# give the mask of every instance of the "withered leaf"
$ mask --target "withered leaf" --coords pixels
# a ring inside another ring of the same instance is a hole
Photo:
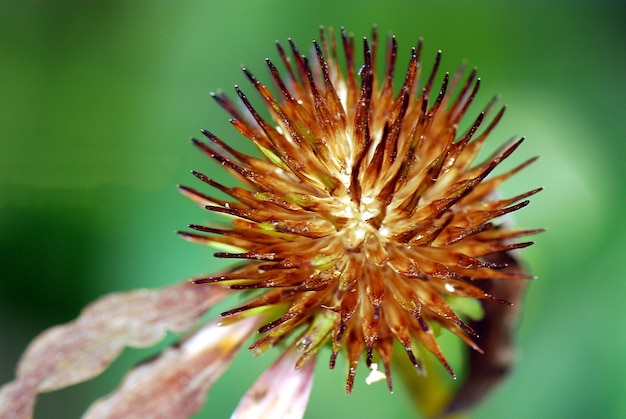
[[[513,336],[517,325],[523,304],[523,298],[529,280],[520,279],[497,280],[480,281],[479,285],[482,290],[510,302],[513,306],[483,302],[484,316],[482,320],[471,323],[471,327],[476,331],[479,336],[475,341],[485,354],[474,351],[469,351],[469,368],[466,378],[446,409],[445,414],[449,414],[468,409],[480,401],[500,383],[513,366],[515,359],[515,345]],[[484,258],[490,262],[503,263],[509,266],[502,270],[508,273],[525,274],[520,262],[514,257],[514,252],[501,252]]]
[[[204,404],[207,393],[213,384],[230,364],[236,352],[257,327],[261,319],[257,317],[249,317],[231,325],[219,326],[217,322],[210,323],[179,345],[168,349],[155,358],[138,366],[129,372],[120,387],[112,394],[95,402],[85,414],[83,419],[126,418],[152,418],[183,419],[191,417]]]
[[[159,342],[168,331],[180,333],[192,327],[209,307],[226,296],[229,292],[221,287],[201,286],[183,283],[156,290],[138,290],[126,293],[116,293],[101,298],[85,308],[77,319],[66,324],[53,327],[43,332],[29,345],[18,364],[16,379],[0,388],[0,418],[28,418],[32,416],[35,400],[38,393],[56,390],[90,379],[103,372],[125,347],[149,347]]]

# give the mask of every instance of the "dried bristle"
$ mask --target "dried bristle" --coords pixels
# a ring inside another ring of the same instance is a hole
[[[216,257],[245,259],[245,263],[227,274],[196,279],[196,283],[221,283],[234,289],[266,289],[240,307],[223,313],[227,316],[266,306],[287,307],[283,315],[259,329],[265,335],[251,347],[256,353],[292,337],[302,354],[300,367],[325,343],[332,345],[331,369],[339,352],[345,349],[349,367],[346,389],[351,392],[357,367],[364,353],[369,366],[374,356],[383,363],[391,390],[390,367],[394,341],[398,340],[419,372],[423,369],[419,347],[426,347],[455,376],[438,345],[432,324],[443,326],[480,351],[470,338],[476,334],[457,315],[446,299],[447,295],[507,303],[481,290],[480,279],[508,280],[527,277],[500,271],[505,266],[486,262],[481,257],[526,246],[532,243],[510,241],[540,230],[510,230],[493,223],[493,219],[524,207],[529,202],[524,200],[539,189],[509,199],[491,200],[493,190],[532,161],[493,178],[487,176],[520,145],[521,140],[510,143],[484,162],[474,162],[486,138],[504,114],[504,107],[486,124],[496,105],[493,99],[464,134],[456,129],[475,98],[481,83],[474,68],[461,83],[464,66],[451,77],[445,73],[440,89],[433,91],[442,55],[439,51],[424,85],[420,83],[422,41],[412,50],[402,86],[393,85],[398,47],[395,37],[388,37],[385,68],[377,75],[375,54],[378,43],[376,31],[370,41],[362,39],[363,65],[357,65],[355,40],[342,29],[340,44],[322,30],[319,43],[314,40],[311,57],[304,57],[291,39],[286,49],[277,43],[279,56],[286,71],[282,74],[270,59],[265,60],[276,92],[263,85],[247,68],[243,70],[268,109],[256,110],[240,87],[235,87],[241,107],[219,92],[213,97],[233,118],[232,125],[258,147],[263,157],[253,157],[234,150],[214,134],[203,130],[210,143],[194,140],[195,145],[243,183],[244,187],[226,187],[195,171],[196,177],[229,196],[231,200],[214,198],[183,186],[182,192],[215,213],[227,214],[233,220],[230,226],[214,228],[191,225],[193,229],[208,235],[203,242],[241,249],[240,253],[217,252]],[[202,233],[180,233],[190,240],[202,242]],[[347,68],[339,68],[338,49],[345,57]]]

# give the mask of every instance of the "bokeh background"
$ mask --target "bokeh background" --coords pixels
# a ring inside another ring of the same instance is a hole
[[[444,52],[442,69],[452,71],[465,59],[478,68],[484,84],[472,112],[477,112],[497,92],[510,109],[490,140],[493,147],[515,134],[528,136],[511,165],[536,154],[540,160],[503,188],[510,195],[543,185],[545,190],[514,218],[520,226],[548,228],[524,254],[537,279],[531,283],[519,332],[519,361],[513,375],[471,415],[477,418],[626,418],[626,315],[623,309],[626,293],[626,196],[624,192],[626,128],[624,101],[626,94],[626,7],[624,1],[418,1],[318,0],[314,2],[273,1],[0,1],[0,334],[0,383],[11,380],[19,354],[31,339],[44,328],[73,319],[83,306],[104,293],[168,284],[219,268],[210,250],[182,241],[172,233],[192,222],[203,223],[208,216],[175,192],[176,183],[199,185],[189,169],[211,172],[216,169],[187,142],[206,127],[239,147],[244,141],[227,122],[227,115],[209,98],[210,91],[239,84],[252,93],[239,68],[243,63],[265,78],[264,57],[276,57],[273,41],[293,37],[305,51],[321,25],[346,28],[360,38],[376,23],[383,37],[390,30],[398,36],[401,67],[406,64],[410,48],[422,35],[426,66],[439,48]],[[362,370],[353,396],[343,394],[343,370],[329,372],[321,359],[307,417],[411,417],[411,402],[401,387],[391,396],[382,385],[366,387]],[[127,350],[108,372],[93,381],[39,397],[38,418],[78,418],[90,401],[111,391],[129,366],[155,352],[151,350]],[[200,418],[226,418],[270,357],[252,361],[244,350],[211,394]]]

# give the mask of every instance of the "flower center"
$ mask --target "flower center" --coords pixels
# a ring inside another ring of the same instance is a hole
[[[344,242],[346,249],[357,252],[363,252],[369,258],[371,250],[384,248],[387,238],[390,233],[389,228],[383,225],[378,229],[373,226],[371,220],[379,215],[381,210],[380,206],[380,202],[369,196],[363,195],[359,204],[355,202],[347,196],[342,199],[342,208],[336,215],[350,220],[343,227],[339,234]]]

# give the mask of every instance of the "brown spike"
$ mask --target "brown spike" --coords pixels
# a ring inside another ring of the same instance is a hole
[[[293,106],[297,106],[297,102],[287,87],[284,83],[277,69],[270,59],[266,57],[266,63],[277,88],[282,94],[283,98]]]
[[[250,119],[243,115],[235,105],[222,90],[217,92],[211,92],[210,94],[212,98],[234,118],[240,120],[248,120]]]
[[[450,123],[457,123],[462,117],[473,100],[479,88],[480,83],[480,79],[477,79],[477,69],[473,68],[464,85],[459,92],[455,101],[450,107],[449,116]],[[469,90],[473,83],[474,87],[471,94]]]
[[[329,74],[328,64],[324,57],[322,50],[316,42],[314,42],[317,54],[319,64],[322,70],[325,89],[325,101],[328,107],[328,117],[332,124],[331,125],[334,134],[339,130],[345,130],[346,124],[346,117],[344,109],[339,97],[335,89]]]
[[[279,42],[276,42],[276,46],[280,57],[283,64],[288,73],[289,78],[288,83],[289,87],[293,89],[296,97],[301,98],[305,96],[305,93],[301,86],[298,79],[295,74],[289,58],[286,54],[282,46]]]
[[[352,104],[356,102],[356,98],[351,97],[349,93],[358,91],[357,85],[356,78],[354,70],[355,66],[354,59],[354,38],[350,35],[349,37],[343,27],[341,29],[342,44],[344,51],[346,59],[347,79],[346,81],[349,94],[348,99],[348,107],[352,107]]]
[[[373,58],[371,65],[372,70],[373,74],[376,74],[376,59],[377,55],[378,37],[378,30],[375,24],[372,28],[371,39],[370,47],[371,51],[371,54]]]
[[[393,94],[393,82],[394,78],[395,66],[397,58],[397,44],[395,36],[390,36],[388,39],[387,55],[385,76],[381,90],[381,96],[386,96],[388,93],[391,97]]]
[[[310,70],[304,60],[306,58],[299,51],[294,41],[290,37],[288,40],[292,51],[292,55],[296,65],[296,69],[298,73],[298,78],[300,81],[300,86],[303,87],[303,91],[305,95],[302,97],[307,97],[311,93],[309,89],[309,85],[305,82],[307,79],[307,74]]]
[[[428,80],[424,88],[424,91],[428,94],[429,94],[436,75],[441,61],[442,52],[443,51],[439,50],[436,56],[432,71],[431,72]]]

